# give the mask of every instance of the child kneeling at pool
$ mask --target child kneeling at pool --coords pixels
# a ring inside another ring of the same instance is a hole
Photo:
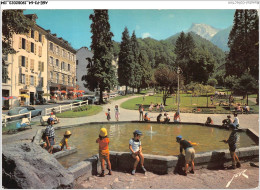
[[[60,145],[60,150],[63,150],[66,145],[66,149],[68,149],[69,151],[70,147],[68,145],[68,140],[72,134],[71,133],[68,129],[65,133],[63,138],[60,142],[59,147]]]
[[[100,131],[99,137],[96,141],[96,143],[99,143],[99,157],[101,164],[102,174],[101,172],[100,177],[104,177],[105,176],[104,172],[105,168],[105,160],[107,163],[109,171],[108,175],[112,175],[111,166],[109,155],[109,146],[108,148],[109,142],[109,138],[107,136],[107,132],[106,128],[101,128]]]
[[[144,157],[142,153],[142,150],[140,138],[142,134],[142,132],[138,130],[136,130],[132,133],[134,134],[134,138],[130,139],[129,144],[129,148],[131,152],[130,153],[135,160],[134,166],[133,168],[132,175],[135,175],[136,169],[137,166],[141,158],[141,166],[143,171],[146,172],[146,169],[144,167]]]

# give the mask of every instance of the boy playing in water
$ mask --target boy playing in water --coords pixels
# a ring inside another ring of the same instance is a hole
[[[99,143],[99,158],[101,162],[102,174],[101,172],[100,177],[104,177],[105,176],[104,172],[105,168],[105,160],[107,163],[109,171],[108,175],[112,175],[111,166],[109,155],[109,146],[108,148],[109,142],[109,138],[107,136],[107,132],[106,128],[101,128],[100,131],[99,137],[96,141],[96,143]]]
[[[66,145],[66,149],[68,149],[69,151],[70,147],[68,145],[68,140],[72,134],[71,133],[69,130],[67,130],[64,135],[64,136],[59,145],[60,146],[60,150],[63,150]]]
[[[134,138],[130,139],[129,144],[130,153],[135,160],[134,166],[133,168],[132,175],[135,175],[136,169],[137,166],[141,158],[141,166],[143,171],[146,172],[146,169],[144,167],[144,157],[142,153],[142,150],[140,138],[142,134],[142,132],[138,130],[136,130],[132,133],[134,134]]]

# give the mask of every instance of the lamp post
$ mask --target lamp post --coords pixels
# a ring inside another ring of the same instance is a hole
[[[181,105],[179,105],[180,103],[180,99],[179,86],[179,75],[181,71],[180,67],[178,66],[177,70],[178,78],[178,109],[177,110],[179,114],[180,112],[179,106]]]

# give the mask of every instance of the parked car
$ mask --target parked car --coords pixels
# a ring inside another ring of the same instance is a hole
[[[11,116],[15,115],[22,114],[26,113],[31,112],[31,117],[33,117],[41,115],[42,111],[41,109],[35,109],[34,107],[30,106],[25,106],[21,107],[16,107],[10,110],[9,110],[7,115]],[[23,116],[11,117],[13,118],[8,118],[8,120],[14,120],[26,117],[28,117],[28,115],[21,115]]]

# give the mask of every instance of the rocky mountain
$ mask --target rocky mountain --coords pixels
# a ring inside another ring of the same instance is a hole
[[[229,51],[229,49],[228,44],[227,46],[229,34],[232,29],[232,26],[231,26],[227,28],[219,31],[219,32],[214,35],[210,41],[214,44],[216,45],[224,51]]]
[[[229,27],[225,29],[217,29],[209,25],[205,24],[195,24],[193,23],[189,30],[186,32],[193,32],[198,35],[210,41],[214,44],[220,48],[224,51],[229,51],[228,44],[227,46],[229,34],[232,29],[232,26]]]
[[[211,40],[220,30],[213,27],[209,25],[205,24],[196,24],[194,22],[187,32],[193,32],[208,40]]]

